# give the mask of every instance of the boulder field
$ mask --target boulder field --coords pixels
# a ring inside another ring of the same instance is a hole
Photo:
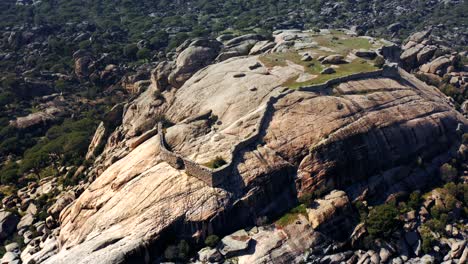
[[[96,178],[82,194],[60,214],[59,251],[44,263],[128,263],[132,261],[149,262],[162,254],[168,240],[179,237],[200,243],[209,234],[227,235],[239,229],[254,225],[262,218],[275,219],[297,204],[297,199],[309,194],[341,189],[353,200],[364,195],[371,201],[379,202],[400,191],[409,191],[429,185],[434,173],[460,146],[460,132],[468,129],[468,122],[435,87],[427,86],[402,69],[388,69],[392,74],[369,75],[343,81],[335,85],[289,89],[284,84],[304,73],[303,67],[292,61],[283,65],[264,65],[259,55],[248,55],[250,48],[260,41],[263,47],[285,46],[284,39],[293,42],[288,51],[302,52],[312,40],[306,33],[282,32],[282,43],[268,42],[255,35],[236,40],[225,46],[213,41],[199,41],[182,47],[176,62],[161,63],[153,73],[151,86],[123,108],[122,123],[110,134],[103,154],[97,158],[92,172]],[[220,188],[212,188],[183,170],[172,167],[161,157],[158,136],[146,133],[162,120],[167,124],[164,129],[166,140],[171,150],[201,165],[208,164],[218,157],[234,166]],[[232,148],[253,134],[258,134],[256,141],[245,146],[233,156]],[[260,263],[263,256],[260,252],[241,259],[243,263]],[[280,241],[282,234],[271,230],[271,236],[264,232],[252,237],[261,241],[277,236]],[[315,236],[300,238],[312,246]],[[236,57],[230,57],[234,45],[244,47],[236,50]],[[419,160],[425,165],[423,169],[414,164]]]

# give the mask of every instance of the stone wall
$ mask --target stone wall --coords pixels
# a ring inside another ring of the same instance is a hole
[[[160,122],[158,125],[159,142],[161,151],[161,158],[173,167],[177,169],[185,169],[187,174],[201,180],[212,187],[218,187],[223,185],[231,174],[233,169],[233,162],[234,158],[241,150],[254,143],[257,142],[268,112],[272,108],[274,103],[284,94],[270,97],[267,102],[263,113],[254,130],[254,133],[248,137],[232,147],[230,161],[225,165],[216,169],[212,169],[197,163],[174,152],[168,149],[165,140],[162,124]]]
[[[219,187],[226,183],[228,178],[231,176],[234,164],[234,159],[242,150],[258,141],[261,132],[264,128],[265,122],[269,112],[273,110],[273,105],[283,96],[294,91],[288,90],[276,96],[271,96],[266,103],[265,108],[260,119],[257,123],[253,134],[232,147],[230,161],[222,167],[216,169],[212,169],[200,164],[199,164],[168,149],[165,139],[162,123],[158,123],[159,142],[161,151],[161,158],[173,167],[177,169],[184,169],[188,175],[195,177],[212,187]],[[373,78],[382,76],[389,77],[396,77],[399,75],[398,68],[394,67],[385,66],[382,70],[378,70],[373,72],[359,73],[330,80],[323,84],[305,87],[301,87],[297,90],[315,92],[320,89],[324,89],[336,84],[353,80],[368,78]]]
[[[360,79],[382,77],[395,77],[398,73],[396,68],[388,66],[384,66],[384,68],[382,69],[370,72],[366,72],[358,73],[332,79],[324,83],[310,86],[304,86],[297,89],[300,91],[306,91],[315,92],[318,90],[325,89],[334,85],[346,82]]]

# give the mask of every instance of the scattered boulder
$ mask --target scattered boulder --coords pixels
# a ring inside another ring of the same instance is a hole
[[[256,34],[248,34],[246,35],[240,36],[232,39],[226,42],[223,50],[216,59],[218,61],[223,61],[235,57],[248,55],[256,44],[260,41],[264,40],[263,36]],[[268,43],[262,43],[260,47],[256,47],[256,49],[252,52],[258,54],[262,51],[266,51],[274,46]]]
[[[420,69],[422,72],[435,74],[444,75],[448,67],[452,64],[452,60],[446,56],[442,56],[426,64],[422,65]]]
[[[393,32],[397,32],[402,28],[402,24],[398,22],[394,23],[388,26],[387,29],[388,31]]]
[[[249,247],[251,240],[251,238],[245,230],[240,230],[228,236],[224,237],[221,241],[222,245],[220,250],[221,254],[227,258],[235,256],[241,254],[246,251]]]
[[[431,33],[432,30],[430,29],[427,30],[418,32],[412,34],[408,39],[408,41],[413,41],[411,42],[419,43],[426,39]]]
[[[419,65],[417,65],[417,55],[421,52],[424,47],[424,45],[420,44],[416,44],[415,46],[411,46],[413,47],[407,49],[401,54],[400,59],[405,67],[414,68]]]
[[[6,252],[3,256],[1,260],[1,263],[4,264],[17,264],[21,263],[20,258],[19,260],[19,255],[15,253],[11,252]]]
[[[1,212],[0,210],[0,240],[2,240],[8,237],[15,229],[19,221],[19,217],[14,214],[13,213],[2,210]]]
[[[5,250],[8,252],[18,252],[20,248],[18,244],[19,243],[14,242],[6,245],[5,246]]]
[[[94,70],[94,60],[90,54],[86,53],[87,52],[78,51],[72,56],[75,58],[75,62],[74,67],[75,75],[80,79],[87,79]]]
[[[437,50],[437,47],[432,45],[428,46],[425,46],[417,55],[417,63],[420,65],[427,63],[433,56]]]
[[[54,219],[58,219],[60,212],[69,204],[75,199],[75,194],[73,191],[69,191],[64,193],[60,195],[56,201],[47,211],[47,213],[53,217]]]
[[[301,59],[303,61],[311,61],[313,59],[309,54],[305,54]]]
[[[354,52],[354,54],[358,57],[369,59],[374,59],[377,55],[378,54],[374,51],[370,50],[361,49]]]
[[[452,259],[456,259],[461,257],[466,247],[467,242],[465,241],[467,240],[460,240],[462,241],[458,241],[454,242],[451,246],[451,249],[447,259],[444,258],[444,260]]]
[[[266,41],[260,41],[255,44],[251,49],[249,53],[249,55],[256,55],[265,53],[272,49],[276,46],[276,43],[268,41],[264,40]]]
[[[64,111],[56,107],[48,107],[50,108],[34,113],[32,113],[24,117],[19,117],[15,120],[10,122],[10,126],[23,130],[32,128],[34,127],[46,125],[52,123],[57,120],[59,116],[60,116]]]
[[[313,228],[328,234],[336,235],[339,237],[349,235],[349,231],[353,226],[353,215],[350,202],[348,197],[344,191],[334,190],[324,197],[324,198],[316,200],[313,206],[309,209],[307,209],[309,220]]]
[[[207,262],[212,263],[216,262],[220,262],[223,258],[223,257],[220,252],[216,249],[207,247],[205,247],[198,252],[198,257],[200,261],[204,263]]]
[[[32,214],[28,213],[22,217],[20,221],[17,225],[17,229],[20,230],[26,229],[27,228],[33,224],[34,220],[34,216]]]
[[[207,65],[208,65],[215,59],[219,52],[221,45],[218,41],[205,39],[200,39],[194,41],[185,49],[178,55],[176,62],[175,68],[169,76],[168,78],[169,84],[176,88],[179,88],[196,72]]]
[[[334,68],[330,67],[329,67],[325,68],[325,69],[321,71],[321,74],[332,74],[336,72]]]
[[[340,64],[345,62],[343,56],[338,54],[334,54],[336,55],[330,55],[322,59],[324,60],[320,61],[323,63],[321,64]]]

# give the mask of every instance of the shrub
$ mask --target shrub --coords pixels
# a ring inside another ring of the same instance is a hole
[[[85,40],[79,43],[79,48],[82,49],[89,49],[91,46],[91,42],[89,40]]]
[[[372,238],[388,238],[399,226],[399,220],[397,219],[399,212],[395,205],[391,203],[377,206],[370,211],[367,221],[367,227],[368,231]]]
[[[151,52],[150,50],[146,48],[143,48],[139,50],[138,51],[136,54],[137,59],[142,60],[147,60],[151,58]]]
[[[432,246],[435,240],[431,233],[431,232],[430,228],[426,225],[424,223],[421,228],[420,233],[422,241],[422,249],[425,254],[427,254],[432,251]]]
[[[468,133],[464,133],[462,137],[462,140],[463,144],[468,144]]]
[[[305,205],[302,204],[292,209],[287,213],[281,217],[281,218],[276,221],[276,225],[280,226],[278,227],[283,227],[288,225],[294,222],[300,214],[307,216],[307,210],[305,206]]]
[[[379,56],[375,58],[374,62],[374,66],[380,68],[382,68],[383,67],[385,63],[385,59],[383,57]]]
[[[441,179],[447,182],[449,182],[455,180],[457,176],[458,172],[456,168],[455,168],[451,165],[447,163],[446,163],[442,165],[440,169],[440,173]]]
[[[136,44],[129,44],[125,46],[123,52],[125,57],[129,58],[130,59],[135,59],[138,51],[138,48]]]
[[[421,196],[420,192],[416,191],[414,193],[413,191],[410,195],[408,203],[408,206],[414,210],[418,209],[419,206],[421,202]]]
[[[222,157],[218,156],[211,161],[205,164],[205,166],[210,168],[215,169],[219,168],[227,164],[227,163]]]
[[[217,243],[218,245],[219,240],[220,240],[218,236],[215,235],[212,235],[208,236],[205,240],[205,245],[212,248],[216,247]]]

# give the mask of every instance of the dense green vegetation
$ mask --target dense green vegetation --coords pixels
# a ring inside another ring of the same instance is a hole
[[[60,166],[80,165],[83,161],[83,157],[87,150],[90,139],[96,127],[96,121],[89,118],[85,118],[78,120],[67,119],[60,125],[56,125],[52,127],[46,132],[46,136],[38,139],[34,139],[37,143],[32,147],[26,150],[21,161],[15,161],[7,162],[0,171],[1,181],[2,184],[24,184],[18,176],[25,174],[32,173],[35,177],[40,178],[47,176],[52,176],[57,174]],[[6,146],[3,142],[1,151],[7,151],[12,147]],[[16,146],[15,142],[16,138],[5,141],[8,142],[13,141],[12,145]],[[48,167],[48,170],[43,170]]]

